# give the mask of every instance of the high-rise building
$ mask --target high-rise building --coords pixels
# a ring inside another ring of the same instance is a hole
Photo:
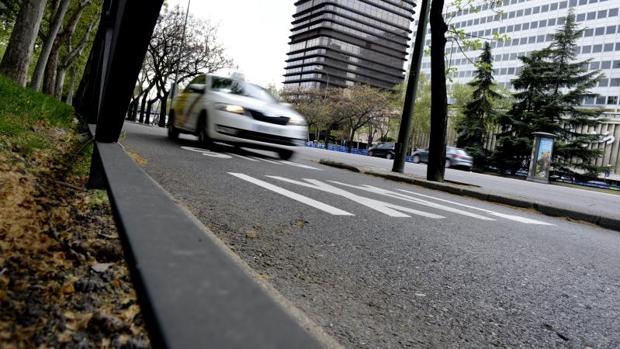
[[[548,46],[553,39],[553,34],[563,25],[570,10],[574,11],[578,26],[585,28],[583,35],[578,41],[577,60],[592,59],[587,69],[600,71],[606,76],[591,91],[599,95],[586,97],[583,101],[583,105],[601,107],[614,111],[619,111],[620,87],[620,1],[616,0],[504,0],[500,6],[492,8],[482,0],[476,8],[459,11],[447,7],[446,17],[456,30],[463,30],[466,36],[490,41],[494,57],[494,72],[497,83],[511,89],[511,82],[521,70],[522,62],[517,58]],[[461,52],[457,44],[447,45],[447,56],[450,66],[455,67],[451,77],[453,82],[468,83],[476,73],[474,63],[481,51],[471,51]],[[425,73],[430,74],[430,57],[424,57],[422,69]],[[505,40],[495,40],[499,36]],[[425,44],[430,47],[430,39]]]
[[[364,84],[383,89],[390,89],[396,84],[402,82],[404,77],[404,65],[411,33],[410,28],[414,12],[414,0],[301,0],[296,2],[296,12],[293,17],[290,50],[286,64],[285,87],[345,87],[357,84]]]

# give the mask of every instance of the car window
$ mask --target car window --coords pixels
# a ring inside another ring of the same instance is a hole
[[[193,79],[186,87],[183,91],[185,93],[186,93],[190,92],[189,87],[190,85],[195,84],[206,84],[206,76],[202,74]]]
[[[211,88],[214,91],[246,96],[269,102],[276,102],[276,99],[266,90],[256,85],[242,81],[235,80],[227,78],[212,77]]]

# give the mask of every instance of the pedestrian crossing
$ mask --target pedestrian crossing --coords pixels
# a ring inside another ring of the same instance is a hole
[[[285,188],[279,185],[291,185],[295,187],[315,190],[352,201],[358,205],[390,217],[399,218],[410,218],[414,216],[430,219],[444,219],[457,216],[488,222],[493,222],[501,219],[528,225],[537,225],[550,226],[554,224],[518,215],[499,212],[407,190],[400,189],[396,191],[369,185],[355,185],[338,181],[303,178],[301,180],[278,176],[269,175],[265,176],[270,182],[243,173],[229,172],[230,175],[292,200],[296,201],[322,212],[336,216],[358,216],[362,212],[351,212],[327,203],[313,199],[307,196]],[[367,196],[369,194],[381,197],[381,199]],[[407,204],[402,204],[403,200]]]

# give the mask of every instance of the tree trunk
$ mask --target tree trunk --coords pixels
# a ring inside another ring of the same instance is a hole
[[[347,143],[347,151],[348,153],[352,153],[353,143],[355,131],[352,129],[351,128],[349,135],[349,137]]]
[[[170,92],[166,91],[160,99],[160,114],[158,126],[161,127],[166,127],[167,125],[167,117],[166,119],[167,113],[167,100]]]
[[[151,119],[152,107],[154,103],[159,99],[157,97],[148,101],[147,105],[147,109],[145,121],[146,124],[149,125],[151,124]]]
[[[66,71],[65,69],[60,68],[57,70],[55,82],[54,92],[53,96],[60,100],[61,100],[64,90],[64,85],[65,81]]]
[[[59,63],[59,57],[60,53],[58,47],[55,47],[50,55],[45,68],[45,72],[43,84],[42,89],[44,93],[54,96],[56,93],[55,89],[56,85],[57,74]]]
[[[40,91],[42,84],[47,64],[55,41],[69,6],[71,0],[63,0],[55,14],[49,29],[49,31],[42,48],[31,81],[31,87],[36,91]]]
[[[433,0],[430,12],[431,42],[431,124],[427,173],[427,180],[442,182],[444,179],[445,170],[447,119],[448,114],[445,66],[445,53],[446,39],[445,34],[447,30],[447,26],[444,21],[443,14],[444,0]]]
[[[66,102],[67,104],[72,105],[73,99],[75,92],[75,88],[77,77],[77,68],[73,67],[75,68],[71,68],[70,73],[70,84],[68,88]]]
[[[142,98],[141,104],[140,107],[140,112],[139,123],[144,123],[145,112],[146,110],[146,105],[148,97],[148,93],[149,91],[148,90],[143,92],[144,94]]]
[[[21,6],[18,14],[4,55],[0,65],[0,73],[22,86],[26,86],[28,69],[42,18],[45,11],[45,7],[47,0],[24,0]]]

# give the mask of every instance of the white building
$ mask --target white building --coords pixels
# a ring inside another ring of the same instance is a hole
[[[578,25],[585,28],[585,32],[578,42],[578,60],[592,59],[588,69],[600,70],[606,77],[591,91],[601,96],[584,98],[583,105],[603,107],[612,112],[620,112],[620,0],[505,0],[500,7],[491,8],[483,2],[476,10],[456,11],[448,7],[446,17],[448,23],[458,30],[464,30],[469,37],[490,41],[493,50],[495,78],[497,83],[510,89],[512,80],[520,70],[521,62],[518,57],[548,46],[552,40],[552,35],[564,22],[571,8],[574,11]],[[447,44],[448,64],[456,69],[452,76],[452,82],[466,83],[470,81],[475,71],[473,63],[482,51],[469,51],[462,54],[457,44]],[[422,70],[430,76],[430,57],[424,56]],[[508,40],[493,40],[497,35],[508,36]],[[430,35],[427,34],[426,46],[430,48]]]

